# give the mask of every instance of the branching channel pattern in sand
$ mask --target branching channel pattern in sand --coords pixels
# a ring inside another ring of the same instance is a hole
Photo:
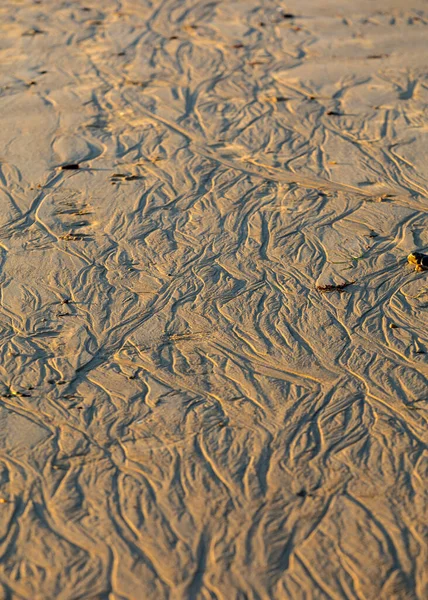
[[[0,5],[0,598],[15,600],[235,600],[422,599],[427,597],[426,440],[428,278],[405,264],[409,251],[427,252],[427,122],[428,80],[423,63],[428,32],[427,4],[421,1],[298,2],[189,0],[3,1]]]

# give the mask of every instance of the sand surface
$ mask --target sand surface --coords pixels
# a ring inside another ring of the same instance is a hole
[[[409,251],[428,251],[427,201],[428,5],[426,1],[308,0],[297,1],[123,0],[53,1],[1,0],[0,11],[0,600],[232,600],[427,599],[426,421],[428,342],[428,272],[416,273],[405,261]],[[348,284],[341,291],[321,292],[320,286]]]

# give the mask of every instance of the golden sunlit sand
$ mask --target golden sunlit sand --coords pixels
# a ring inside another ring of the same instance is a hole
[[[290,1],[108,0],[58,1],[2,0],[0,14],[0,600],[424,600],[427,596],[426,420],[428,336],[427,205],[428,6],[423,0]]]

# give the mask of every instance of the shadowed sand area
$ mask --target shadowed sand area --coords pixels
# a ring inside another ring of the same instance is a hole
[[[0,600],[422,600],[427,598],[427,490],[426,433],[428,338],[428,271],[415,272],[406,255],[428,250],[427,196],[428,4],[422,0],[305,0],[275,1],[146,0],[1,0],[0,15]]]

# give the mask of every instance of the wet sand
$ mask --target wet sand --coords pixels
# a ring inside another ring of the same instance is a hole
[[[0,599],[11,600],[405,600],[427,598],[426,424],[428,341],[428,272],[416,272],[406,259],[411,251],[428,251],[427,198],[428,5],[423,1],[378,1],[207,2],[198,0],[42,2],[4,0],[0,5]]]

